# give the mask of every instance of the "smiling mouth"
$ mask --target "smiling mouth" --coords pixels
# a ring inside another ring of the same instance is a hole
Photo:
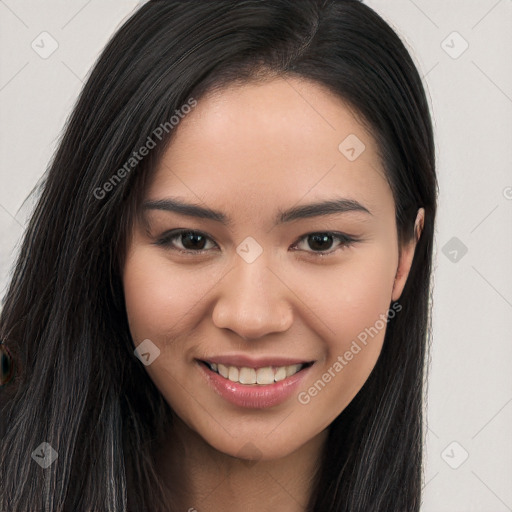
[[[294,364],[286,366],[269,366],[258,368],[240,367],[214,363],[206,361],[198,361],[202,364],[210,371],[219,375],[229,381],[245,385],[262,385],[260,386],[270,385],[284,380],[311,366],[314,362],[298,364]]]

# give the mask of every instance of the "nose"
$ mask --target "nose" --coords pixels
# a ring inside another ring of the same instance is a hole
[[[242,260],[238,261],[233,269],[220,281],[217,300],[213,309],[213,322],[217,328],[229,329],[241,337],[247,340],[260,338],[272,333],[280,333],[289,329],[293,321],[293,312],[292,305],[289,299],[291,292],[276,271],[270,269],[265,258],[261,256],[255,261],[249,264]]]

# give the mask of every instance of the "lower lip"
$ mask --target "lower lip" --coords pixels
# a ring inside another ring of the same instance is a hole
[[[273,384],[265,385],[246,385],[233,382],[210,370],[206,367],[204,363],[197,361],[198,367],[208,383],[213,390],[229,402],[239,407],[258,409],[267,408],[278,405],[286,401],[297,389],[305,378],[313,365],[303,369],[292,376]]]

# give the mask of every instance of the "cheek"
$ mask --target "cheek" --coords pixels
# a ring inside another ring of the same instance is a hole
[[[125,264],[123,279],[126,307],[131,333],[136,344],[146,338],[152,339],[161,346],[165,345],[164,341],[176,336],[194,322],[194,316],[201,307],[201,298],[207,294],[210,285],[210,278],[214,278],[211,273],[207,277],[204,272],[200,275],[191,270],[182,268],[178,269],[162,257],[155,257],[154,252],[141,248],[130,253]]]
[[[320,267],[307,273],[288,276],[289,280],[297,284],[293,289],[307,304],[321,320],[323,325],[322,333],[330,356],[338,355],[341,350],[345,350],[346,345],[364,329],[373,325],[390,307],[393,283],[396,270],[396,256],[391,248],[386,244],[376,245],[355,253],[339,265]]]

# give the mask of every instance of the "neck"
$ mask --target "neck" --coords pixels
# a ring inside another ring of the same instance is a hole
[[[155,457],[158,472],[162,477],[168,492],[169,503],[172,503],[175,510],[194,512],[195,511],[224,512],[228,503],[230,510],[242,510],[246,512],[268,512],[278,510],[282,512],[305,512],[314,486],[316,473],[320,466],[321,456],[328,432],[327,428],[300,448],[283,458],[263,460],[249,460],[233,457],[218,451],[207,443],[177,417],[172,433],[164,445],[159,447]]]

